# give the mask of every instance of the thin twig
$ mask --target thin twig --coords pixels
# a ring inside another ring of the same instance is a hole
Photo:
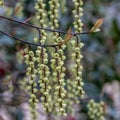
[[[24,25],[25,26],[26,26],[36,29],[39,33],[39,40],[41,36],[40,33],[40,31],[43,30],[51,32],[56,32],[60,34],[68,34],[68,32],[59,30],[55,30],[47,28],[40,27],[33,25],[27,23],[23,21],[23,22],[16,20],[14,20],[14,19],[3,16],[0,16],[1,19],[9,20],[9,21]],[[37,44],[32,42],[28,42],[28,41],[17,38],[14,36],[0,30],[0,34],[1,33],[9,37],[13,38],[13,39],[24,43],[28,45],[38,46],[45,47],[54,47],[54,48],[58,46],[61,46],[63,44],[59,44],[45,45]],[[90,32],[75,33],[71,32],[70,33],[71,35],[76,37],[77,35],[86,34],[90,34]]]
[[[0,30],[0,34],[1,33],[5,35],[14,39],[14,40],[22,42],[28,45],[38,46],[43,47],[53,47],[60,46],[60,44],[56,44],[48,45],[43,45],[30,42],[29,42],[25,40],[20,39],[13,36]]]
[[[14,40],[22,42],[29,45],[30,44],[36,46],[40,46],[40,44],[37,44],[23,40],[15,37],[11,35],[0,30],[0,34],[1,33],[5,35],[14,39]]]
[[[14,19],[3,16],[0,16],[0,18],[8,20],[12,22],[15,22],[26,26],[30,26],[29,27],[41,30],[45,30],[51,32],[56,32],[64,34],[67,34],[68,32],[60,30],[55,30],[47,28],[40,27],[33,25],[23,22],[16,20],[14,20]],[[71,33],[73,36],[83,34],[90,34],[90,32],[88,30],[87,32],[75,33]]]

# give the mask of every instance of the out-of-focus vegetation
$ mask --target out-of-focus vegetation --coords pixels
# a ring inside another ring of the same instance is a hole
[[[83,67],[84,65],[83,77],[85,84],[84,88],[86,92],[87,96],[96,100],[97,101],[104,100],[106,104],[106,120],[120,120],[120,36],[120,0],[86,0],[84,6],[84,14],[83,18],[84,26],[84,31],[89,31],[97,19],[103,18],[104,22],[101,28],[102,28],[100,32],[92,34],[85,35],[81,35],[82,41],[85,45],[83,51],[84,58],[83,59]],[[25,113],[29,115],[29,113],[25,112],[27,106],[23,107],[24,103],[27,99],[24,90],[19,86],[22,84],[23,76],[25,76],[25,65],[23,62],[23,49],[25,45],[15,41],[1,34],[0,35],[0,110],[0,120],[2,120],[1,114],[5,114],[3,120],[11,120],[9,119],[16,120],[23,120]],[[17,16],[13,14],[12,10],[15,9],[18,0],[6,0],[6,6],[13,8],[7,10],[0,8],[0,14],[3,15],[21,20],[24,20],[30,17],[34,12],[34,0],[23,0],[21,1],[23,13]],[[35,35],[35,31],[32,30],[18,24],[14,24],[8,21],[0,19],[0,30],[3,30],[13,34],[16,33],[18,37],[27,40],[31,40]],[[66,30],[72,25],[73,19],[72,13],[73,5],[71,1],[72,0],[68,0],[67,4],[67,8],[68,8],[64,14],[61,14],[60,23],[61,24],[60,29],[62,30]],[[72,120],[76,119],[81,120],[88,120],[86,104],[87,104],[88,100],[86,101],[82,101],[80,106],[74,109],[79,109],[79,111],[76,115],[72,117],[71,115],[66,118],[58,118],[61,119]],[[47,5],[46,10],[49,10],[48,1],[46,0]],[[28,23],[33,24],[34,22],[34,18]],[[41,119],[46,119],[46,116],[41,116],[40,115]],[[7,111],[8,117],[6,115],[4,111]],[[11,116],[15,116],[12,119]]]

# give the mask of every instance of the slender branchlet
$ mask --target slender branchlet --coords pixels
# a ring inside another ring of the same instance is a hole
[[[4,19],[2,20],[7,20],[12,22],[15,23],[25,26],[32,28],[32,29],[36,29],[39,33],[40,35],[40,31],[45,30],[43,31],[54,33],[56,34],[57,32],[57,35],[60,34],[58,35],[63,34],[68,34],[68,32],[56,29],[53,30],[53,29],[46,28],[38,26],[37,26],[30,24],[29,24],[25,22],[26,20],[25,21],[21,21],[10,18],[4,16],[0,16],[1,20]],[[22,43],[34,46],[47,47],[52,47],[61,46],[61,44],[49,44],[51,45],[45,44],[43,45],[34,43],[32,42],[27,41],[29,40],[25,40],[15,37],[15,35],[12,35],[7,33],[0,30],[0,34],[1,33],[5,35],[14,39],[14,40],[22,42]],[[71,32],[72,37],[73,36],[82,35],[86,34],[86,35],[94,32],[85,31],[87,32],[75,33],[76,32]],[[34,41],[38,42],[38,39],[41,39],[39,35],[39,38],[34,38]]]
[[[97,120],[95,119],[100,120],[105,120],[104,113],[105,115],[105,103],[102,101],[98,102],[100,103],[95,102],[92,98],[87,105],[88,111],[88,115],[91,120]]]

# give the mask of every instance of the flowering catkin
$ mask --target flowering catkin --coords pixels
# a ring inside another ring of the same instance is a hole
[[[65,72],[64,61],[66,57],[65,57],[63,49],[67,46],[63,45],[61,46],[60,47],[55,49],[55,52],[52,53],[51,65],[53,78],[53,82],[55,85],[54,95],[54,99],[53,103],[57,109],[56,109],[60,115],[66,115],[66,111],[65,110],[66,104],[64,100],[65,96],[66,96],[65,83]],[[49,13],[50,17],[50,22],[49,22],[51,29],[57,29],[59,26],[59,9],[60,5],[58,0],[51,0],[49,1],[50,9]],[[55,32],[53,35],[53,41],[56,41],[53,43],[58,43],[58,44],[63,41],[59,34]]]
[[[43,104],[44,108],[44,111],[47,112],[51,112],[51,104],[50,106],[51,102],[51,97],[49,91],[50,93],[51,87],[49,83],[50,81],[49,77],[50,78],[49,76],[50,74],[49,68],[47,64],[48,64],[48,54],[46,53],[46,49],[41,47],[38,47],[38,49],[36,51],[37,60],[38,66],[37,70],[40,76],[39,82],[40,88],[40,90],[42,94],[41,100]]]
[[[83,68],[81,62],[82,57],[83,57],[81,53],[81,50],[83,46],[83,42],[82,44],[77,36],[77,39],[76,40],[72,40],[71,43],[73,52],[72,54],[72,58],[74,61],[74,66],[72,70],[73,72],[73,76],[72,80],[73,78],[74,89],[76,89],[75,95],[76,97],[78,96],[83,97],[85,92],[84,93],[83,87],[84,83],[82,81],[82,70]],[[74,23],[75,32],[82,32],[82,28],[83,24],[81,20],[81,17],[83,13],[82,14],[83,10],[82,5],[83,5],[83,1],[81,0],[73,0],[74,6],[73,14],[74,16],[74,20],[73,25]]]
[[[51,107],[50,102],[51,104],[51,98],[50,93],[49,93],[51,88],[50,83],[50,79],[49,81],[50,75],[50,73],[48,63],[48,54],[46,48],[40,47],[38,47],[36,51],[37,67],[38,65],[37,70],[40,77],[39,81],[40,89],[40,90],[42,94],[41,100],[43,104],[44,108],[44,111],[47,112],[51,112]],[[35,5],[36,13],[36,17],[39,22],[39,26],[42,27],[46,28],[47,27],[45,23],[45,21],[47,18],[46,19],[45,3],[44,4],[43,0],[38,0]],[[45,30],[41,30],[40,32],[40,36],[38,38],[34,38],[35,41],[41,43],[39,44],[44,45],[46,43],[47,35],[46,31]],[[39,38],[40,37],[42,38]]]
[[[104,113],[105,115],[105,103],[102,101],[98,103],[97,104],[94,100],[90,100],[87,106],[88,110],[88,115],[91,120],[97,120],[95,119],[100,120],[105,120]]]
[[[37,102],[39,101],[36,96],[36,92],[38,91],[36,87],[37,87],[37,84],[35,80],[36,78],[36,74],[37,72],[35,68],[35,64],[36,58],[34,57],[34,53],[31,49],[30,51],[29,48],[26,48],[25,51],[25,55],[26,53],[25,58],[25,62],[27,65],[28,66],[27,69],[26,75],[29,77],[28,86],[27,88],[29,92],[30,98],[29,99],[30,107],[32,115],[32,117],[34,120],[38,119],[36,118],[36,114],[35,110],[37,106]]]

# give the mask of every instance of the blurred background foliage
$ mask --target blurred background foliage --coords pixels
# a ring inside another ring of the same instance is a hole
[[[83,63],[84,69],[83,73],[83,77],[85,84],[84,88],[86,92],[87,96],[91,97],[97,101],[104,100],[106,104],[106,118],[109,120],[120,120],[120,36],[120,0],[84,0],[84,14],[83,18],[84,26],[84,31],[89,31],[97,19],[103,18],[104,22],[101,28],[101,31],[97,33],[85,35],[81,35],[81,40],[85,45],[83,49],[83,56],[84,54]],[[23,58],[24,54],[23,49],[26,45],[16,42],[12,39],[4,35],[0,34],[0,109],[1,107],[0,114],[0,120],[23,120],[23,108],[19,106],[26,101],[25,93],[24,89],[22,92],[20,85],[22,80],[25,75],[24,71],[26,67],[23,62]],[[7,10],[0,8],[0,15],[5,15],[22,21],[28,18],[32,15],[32,19],[34,16],[34,6],[35,0],[6,0],[5,3],[8,8]],[[27,40],[34,40],[32,39],[35,35],[35,31],[29,28],[4,20],[0,19],[0,30],[13,34],[15,33],[17,37]],[[72,13],[73,5],[71,0],[68,0],[66,4],[67,8],[65,13],[60,13],[60,30],[66,30],[72,25],[73,19]],[[86,105],[88,101],[82,101],[80,106],[80,110],[77,114],[76,117],[71,115],[66,118],[57,118],[59,119],[74,120],[78,119],[79,120],[89,120],[86,114],[87,108],[86,110]],[[16,6],[17,2],[21,2],[22,11],[24,12],[15,15],[13,12]],[[1,113],[5,114],[3,111],[9,112],[8,117],[2,118]],[[44,0],[46,1],[46,10],[49,10],[48,0]],[[36,24],[34,19],[33,19],[30,21],[27,22],[31,24]],[[14,116],[14,118],[10,118],[10,116]],[[46,117],[42,118],[45,119]]]

